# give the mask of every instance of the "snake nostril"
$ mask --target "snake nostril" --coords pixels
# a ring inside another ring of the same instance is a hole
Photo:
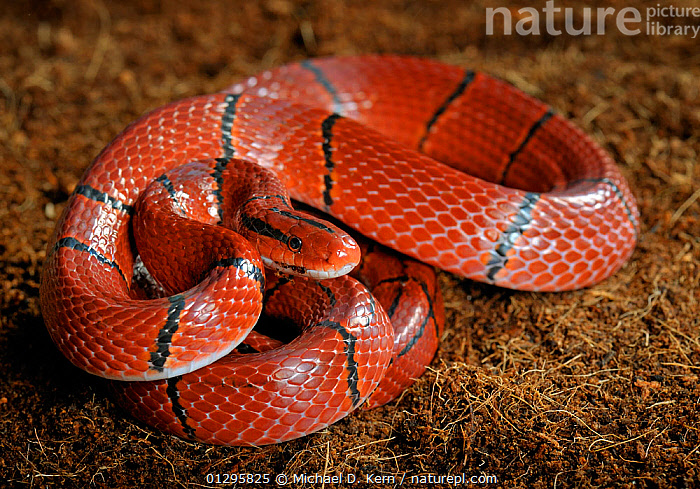
[[[302,240],[296,236],[292,236],[288,241],[288,246],[291,251],[295,252],[299,252],[302,246]]]

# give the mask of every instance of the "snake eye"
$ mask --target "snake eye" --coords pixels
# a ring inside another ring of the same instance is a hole
[[[298,252],[301,249],[302,245],[302,240],[296,236],[292,236],[288,241],[288,246],[290,250],[294,252]]]

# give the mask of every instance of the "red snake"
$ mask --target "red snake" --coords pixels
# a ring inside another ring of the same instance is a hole
[[[432,266],[478,281],[521,290],[556,291],[589,286],[613,274],[630,257],[636,242],[638,212],[630,190],[609,155],[581,131],[545,105],[504,82],[480,73],[421,59],[391,56],[314,59],[268,71],[218,93],[181,100],[150,112],[129,126],[96,157],[69,198],[49,245],[41,287],[41,308],[52,339],[70,362],[92,374],[131,382],[114,383],[120,404],[142,420],[183,437],[212,443],[260,445],[294,439],[329,425],[358,407],[380,405],[394,398],[421,373],[434,354],[444,321],[442,302]],[[355,273],[367,286],[344,274],[359,261],[359,245],[335,224],[292,209],[290,197],[327,213],[367,237],[427,264],[392,255],[374,244],[361,244],[367,256]],[[267,323],[297,324],[302,334],[284,343],[252,331],[264,306]]]

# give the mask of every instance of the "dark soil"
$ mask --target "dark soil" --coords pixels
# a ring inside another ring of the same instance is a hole
[[[357,487],[452,487],[427,480],[427,475],[495,476],[497,481],[477,485],[497,487],[700,487],[700,164],[700,35],[623,35],[611,20],[604,35],[551,35],[509,35],[485,33],[485,7],[510,7],[514,23],[525,16],[513,2],[417,1],[210,1],[140,0],[116,2],[81,0],[4,2],[0,26],[0,221],[0,284],[0,483],[10,487],[213,487],[237,480],[233,487],[265,486],[241,474],[286,474],[292,487],[346,487],[348,473],[357,478]],[[489,72],[544,100],[586,130],[616,158],[638,199],[641,213],[640,242],[630,262],[612,278],[584,291],[544,294],[506,291],[441,274],[447,309],[447,323],[442,345],[428,372],[397,401],[377,410],[359,412],[319,433],[289,443],[261,448],[210,447],[164,435],[131,419],[111,402],[105,382],[76,370],[58,353],[46,332],[39,308],[39,284],[46,243],[69,194],[89,162],[127,123],[149,109],[185,96],[215,91],[263,69],[312,56],[368,52],[416,54]],[[700,18],[663,18],[664,25],[700,26]],[[310,479],[293,482],[298,475],[346,476],[343,483]],[[576,26],[581,25],[583,8],[597,2],[571,1]],[[643,17],[656,2],[635,2]],[[600,5],[621,10],[627,3],[611,0]],[[674,6],[693,6],[692,0],[679,0]],[[563,28],[563,12],[555,20]]]

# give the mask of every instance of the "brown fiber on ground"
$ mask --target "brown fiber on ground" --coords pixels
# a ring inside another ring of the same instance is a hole
[[[219,487],[227,474],[286,474],[292,487],[322,487],[321,479],[293,483],[294,475],[356,476],[358,487],[441,487],[410,476],[444,475],[495,476],[499,482],[482,487],[693,487],[700,484],[700,180],[700,58],[693,35],[625,36],[610,22],[604,35],[572,36],[538,35],[485,35],[485,7],[510,7],[514,23],[523,16],[516,3],[481,1],[372,2],[204,1],[185,7],[182,2],[147,0],[120,2],[46,0],[8,3],[0,20],[0,219],[3,223],[0,244],[2,295],[0,309],[0,487]],[[611,279],[584,291],[548,294],[506,291],[441,274],[448,321],[439,353],[426,374],[401,399],[380,409],[356,413],[323,432],[289,443],[259,449],[211,447],[168,437],[132,420],[111,402],[106,383],[71,367],[51,344],[38,308],[38,289],[46,241],[66,200],[86,166],[105,144],[141,113],[175,99],[217,90],[260,70],[311,56],[384,52],[422,55],[495,74],[545,101],[586,130],[614,156],[637,197],[641,213],[640,243],[630,262]],[[665,25],[700,26],[699,17],[664,19]],[[580,26],[585,2],[567,2]],[[635,3],[643,16],[658,2]],[[620,9],[626,5],[612,1],[599,6]],[[347,487],[328,480],[323,487]],[[555,20],[563,29],[563,11]],[[694,6],[687,0],[673,6]]]

